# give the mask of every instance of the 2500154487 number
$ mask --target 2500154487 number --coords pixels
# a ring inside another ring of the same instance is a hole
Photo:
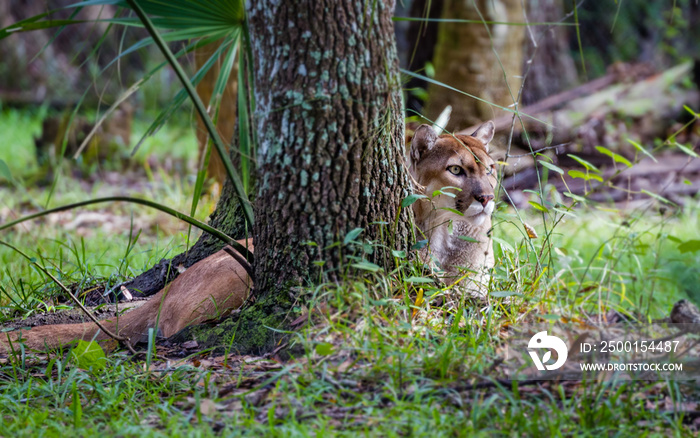
[[[611,353],[620,352],[642,352],[663,353],[676,352],[680,341],[655,341],[601,341],[601,352],[607,352]]]

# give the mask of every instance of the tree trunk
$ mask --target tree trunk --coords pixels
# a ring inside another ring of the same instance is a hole
[[[255,205],[255,302],[232,318],[222,321],[213,329],[202,326],[188,328],[173,340],[197,339],[201,348],[228,345],[237,352],[261,353],[280,343],[281,332],[269,328],[289,326],[292,307],[300,297],[297,286],[310,284],[319,278],[314,261],[324,260],[323,270],[329,280],[339,276],[340,248],[328,249],[335,242],[342,242],[347,232],[359,227],[366,230],[359,238],[384,243],[392,249],[407,249],[411,232],[408,210],[399,209],[401,200],[411,192],[408,174],[404,166],[403,121],[398,65],[392,21],[394,2],[390,0],[369,1],[364,4],[355,0],[303,0],[292,2],[264,1],[248,2],[250,34],[253,49],[258,155],[257,195]],[[381,264],[383,252],[376,248],[367,260]],[[219,207],[226,202],[224,193]]]
[[[528,105],[575,86],[577,81],[577,72],[569,45],[569,28],[565,26],[550,25],[552,26],[530,26],[530,33],[525,40],[525,62],[531,60],[530,67],[523,90],[522,101],[523,105]],[[528,21],[532,23],[557,23],[564,15],[563,0],[531,0],[526,3]],[[524,72],[529,66],[523,65]],[[533,39],[537,43],[537,48],[533,43]]]
[[[313,261],[325,260],[324,270],[332,279],[338,275],[339,249],[327,250],[328,246],[343,239],[347,232],[358,227],[366,229],[363,238],[381,242],[383,236],[395,236],[395,241],[386,242],[393,248],[406,249],[410,228],[406,211],[396,221],[401,200],[410,193],[408,176],[403,164],[403,121],[398,63],[392,22],[393,0],[359,2],[355,0],[306,0],[292,2],[259,1],[249,3],[249,16],[254,59],[256,119],[259,142],[258,161],[258,186],[255,206],[256,222],[254,233],[256,289],[264,293],[286,290],[318,278]],[[374,261],[378,262],[382,252],[374,251]],[[379,221],[390,225],[375,225]]]
[[[407,37],[408,43],[406,58],[403,64],[408,70],[424,74],[426,65],[433,61],[438,35],[439,23],[430,21],[411,21],[408,25]],[[438,19],[442,16],[443,0],[414,0],[411,5],[410,16],[415,18],[430,19]],[[429,84],[423,79],[411,77],[405,85],[408,112],[407,116],[415,115],[412,111],[421,112],[425,103],[422,96],[414,90],[418,88],[427,89]]]
[[[507,107],[512,105],[520,87],[524,27],[503,24],[461,23],[441,22],[434,61],[436,80],[497,105]],[[452,105],[453,111],[448,128],[452,130],[474,125],[482,121],[498,117],[504,113],[491,105],[438,85],[430,84],[428,91],[428,100],[425,115],[433,121],[447,105]],[[521,0],[446,0],[443,9],[443,18],[501,22],[524,22]]]

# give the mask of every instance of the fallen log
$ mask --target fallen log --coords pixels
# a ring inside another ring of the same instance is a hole
[[[694,195],[700,192],[700,159],[676,153],[657,156],[657,162],[648,157],[629,167],[622,165],[616,169],[612,167],[604,168],[599,176],[603,181],[574,178],[568,174],[568,170],[581,170],[580,164],[571,168],[560,165],[565,175],[560,175],[550,171],[548,181],[560,192],[570,192],[575,195],[584,196],[589,200],[596,202],[609,202],[620,203],[652,198],[646,191],[680,204],[680,198]],[[528,200],[518,194],[521,190],[536,188],[546,168],[539,166],[520,171],[504,179],[501,186],[510,193],[514,204],[522,208]]]
[[[629,130],[631,137],[643,141],[666,136],[666,130],[683,110],[683,104],[693,108],[700,106],[700,91],[679,85],[684,79],[691,77],[694,68],[699,68],[698,63],[686,62],[654,75],[641,74],[637,75],[615,72],[575,88],[547,98],[520,110],[522,122],[516,117],[514,127],[514,143],[527,146],[527,142],[523,140],[523,131],[528,133],[533,149],[537,150],[551,144],[560,144],[580,141],[585,146],[605,145],[614,151],[626,144],[605,131],[603,122],[633,121],[632,126],[625,126],[621,135],[626,137]],[[513,123],[513,114],[494,119],[497,132],[509,132]],[[473,131],[477,126],[458,132],[465,135]]]

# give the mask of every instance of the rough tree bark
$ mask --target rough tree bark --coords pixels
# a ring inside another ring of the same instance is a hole
[[[326,260],[325,270],[330,273],[338,264],[338,254],[322,250],[356,227],[366,228],[365,238],[379,241],[382,230],[374,222],[395,223],[401,199],[409,194],[409,183],[403,163],[403,122],[400,83],[392,20],[394,1],[307,0],[292,2],[259,1],[251,4],[249,15],[255,63],[256,118],[259,143],[255,238],[256,289],[269,292],[304,284],[312,274],[314,260]],[[406,248],[410,226],[405,213],[398,222],[394,247]],[[303,244],[309,241],[316,242],[317,248]],[[393,234],[385,228],[383,235]]]
[[[399,209],[401,200],[411,192],[408,175],[403,163],[403,119],[398,65],[392,20],[394,0],[365,1],[347,0],[302,0],[293,2],[261,1],[247,3],[254,64],[256,130],[258,135],[257,192],[255,206],[255,303],[213,329],[194,328],[179,337],[196,338],[202,347],[226,344],[235,336],[233,347],[238,351],[260,352],[277,343],[278,334],[267,327],[281,327],[290,321],[290,310],[299,296],[297,286],[303,286],[318,278],[314,261],[325,260],[324,271],[332,279],[340,262],[338,249],[325,249],[355,228],[365,228],[362,238],[386,242],[391,248],[406,249],[411,235],[408,211]],[[374,251],[371,261],[381,263],[382,251]]]
[[[517,97],[521,75],[524,27],[504,24],[494,24],[442,22],[440,26],[434,61],[436,80],[495,104],[507,107],[513,104],[513,97]],[[432,83],[428,89],[429,100],[426,105],[425,114],[434,120],[447,105],[452,105],[453,111],[448,129],[462,129],[499,116],[505,113],[488,104]],[[524,22],[521,0],[445,0],[442,18],[455,19],[484,20],[488,22]],[[498,59],[494,53],[494,49],[498,54]]]

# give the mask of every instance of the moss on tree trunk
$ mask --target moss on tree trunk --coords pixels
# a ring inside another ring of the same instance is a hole
[[[279,345],[289,336],[281,331],[270,330],[271,327],[278,328],[285,327],[290,321],[289,317],[294,301],[289,294],[268,294],[250,306],[211,324],[204,324],[187,327],[169,340],[175,343],[180,343],[191,340],[197,340],[199,349],[213,348],[220,353],[224,351],[236,354],[251,354],[260,355]]]
[[[301,298],[299,291],[319,278],[315,261],[323,259],[326,278],[337,278],[341,250],[327,248],[357,227],[366,229],[360,238],[386,244],[391,248],[407,249],[411,232],[409,212],[400,210],[400,201],[410,193],[410,184],[404,164],[403,119],[400,81],[392,20],[394,1],[312,0],[289,2],[263,0],[248,3],[249,28],[253,52],[256,107],[254,117],[258,141],[254,239],[256,284],[252,304],[213,326],[190,327],[176,336],[177,341],[196,339],[202,347],[228,348],[239,353],[261,353],[279,344],[281,334],[269,327],[284,328],[293,319],[292,308]],[[238,237],[244,231],[232,192],[227,183],[211,222],[227,233]],[[203,236],[192,250],[203,256],[221,247],[212,237]],[[368,257],[370,261],[388,266],[389,260],[383,251],[375,251]]]
[[[400,83],[392,20],[394,3],[389,1],[325,0],[308,0],[291,2],[261,1],[250,3],[249,16],[255,66],[256,127],[259,139],[255,237],[256,288],[262,293],[276,293],[290,285],[304,285],[319,276],[313,261],[325,260],[324,270],[332,279],[339,262],[338,249],[326,249],[354,228],[365,228],[364,237],[376,241],[391,233],[374,222],[395,223],[401,199],[409,193],[409,183],[403,164],[403,121]],[[408,215],[401,213],[394,247],[405,248],[409,234]]]
[[[338,247],[326,249],[355,228],[365,228],[362,238],[388,244],[391,248],[406,249],[410,238],[409,213],[400,209],[400,201],[410,193],[410,183],[404,166],[403,121],[400,81],[392,20],[394,1],[314,0],[284,2],[270,1],[249,2],[249,21],[254,60],[255,98],[255,127],[258,136],[257,191],[255,206],[255,303],[213,328],[190,328],[181,339],[197,339],[202,346],[231,346],[234,351],[260,353],[279,343],[280,334],[267,327],[284,328],[294,317],[292,307],[300,298],[298,290],[319,277],[314,261],[323,260],[326,278],[337,278],[341,255]],[[376,251],[367,257],[373,262],[385,264],[383,251]]]

